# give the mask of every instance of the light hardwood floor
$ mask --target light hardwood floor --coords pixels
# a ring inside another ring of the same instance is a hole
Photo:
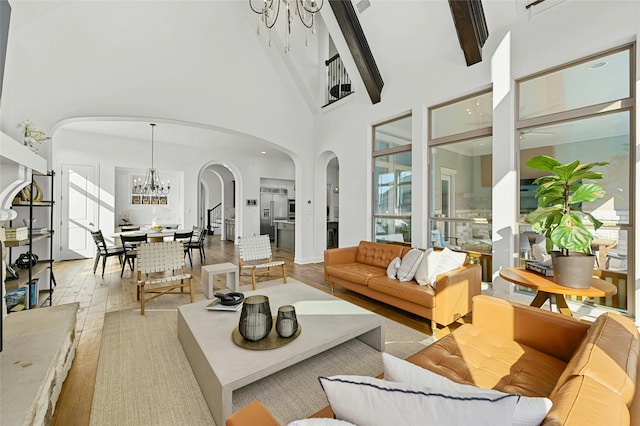
[[[71,370],[64,384],[54,413],[53,424],[57,426],[88,425],[89,423],[104,317],[107,312],[136,308],[140,306],[136,299],[136,284],[133,276],[127,267],[121,280],[117,258],[108,258],[104,278],[100,274],[100,268],[93,274],[93,259],[58,262],[54,263],[54,270],[58,284],[54,292],[53,305],[79,301],[80,309],[78,313],[77,330],[79,342]],[[343,289],[336,288],[335,295],[372,311],[425,333],[431,334],[427,321],[421,318]],[[274,259],[287,261],[287,276],[330,293],[330,285],[324,281],[323,263],[304,265],[293,264],[293,253],[273,248]],[[206,258],[204,264],[231,262],[237,264],[237,250],[233,243],[220,240],[219,236],[207,236],[205,243]],[[204,297],[201,293],[200,269],[202,265],[197,250],[194,254],[192,269],[187,260],[187,269],[192,271],[194,290],[200,299]],[[188,304],[188,296],[163,296],[156,300],[161,305],[163,299],[183,297]],[[250,277],[242,276],[240,285],[250,284]],[[153,309],[154,301],[146,305],[146,309]]]

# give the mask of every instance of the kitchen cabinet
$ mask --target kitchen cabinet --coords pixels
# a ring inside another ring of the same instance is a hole
[[[274,221],[276,226],[276,247],[282,249],[291,251],[295,251],[295,222],[291,221]]]
[[[231,241],[235,241],[235,219],[225,219],[225,230],[226,240]]]

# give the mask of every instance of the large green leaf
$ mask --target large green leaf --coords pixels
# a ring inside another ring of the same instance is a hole
[[[600,172],[588,171],[583,172],[577,171],[579,172],[574,173],[572,177],[569,179],[569,183],[572,184],[576,182],[580,182],[583,180],[588,179],[595,180],[599,179],[603,179],[604,175]]]
[[[590,202],[599,199],[603,198],[605,194],[605,190],[599,185],[591,183],[586,183],[577,188],[575,192],[570,196],[570,203],[574,204],[582,202]]]
[[[552,172],[554,167],[560,166],[562,164],[554,158],[547,156],[536,156],[531,159],[526,163],[527,167],[528,167],[540,170],[548,171]]]
[[[593,225],[595,230],[598,230],[603,224],[602,222],[595,218],[592,214],[584,212],[583,212]]]
[[[560,223],[551,233],[550,237],[554,244],[560,248],[566,249],[570,251],[574,251],[587,253],[591,253],[591,241],[593,240],[593,236],[590,231],[585,228],[580,218],[574,214],[567,214],[569,215],[564,215]]]
[[[557,206],[550,207],[538,207],[535,211],[531,212],[525,217],[525,221],[531,224],[542,223],[546,224],[547,219],[551,216],[557,215],[561,215],[562,211],[562,208]]]
[[[571,177],[573,173],[580,164],[580,160],[576,160],[567,164],[554,167],[552,171],[558,175],[560,179],[567,181]]]

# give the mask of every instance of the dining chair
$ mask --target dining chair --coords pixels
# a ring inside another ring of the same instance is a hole
[[[194,303],[194,297],[192,281],[192,275],[185,271],[184,247],[181,241],[162,242],[141,244],[138,248],[137,253],[138,266],[137,271],[137,297],[141,305],[141,315],[145,315],[145,304],[150,301],[165,294],[190,295],[190,303]],[[146,296],[153,293],[151,297]]]
[[[206,236],[206,232],[207,232],[206,228],[203,228],[197,232],[195,229],[193,235],[198,235],[198,239],[195,241],[190,241],[188,245],[191,252],[195,249],[199,250],[201,261],[202,265],[206,257],[204,249],[204,241]]]
[[[131,272],[135,271],[134,270],[134,263],[137,256],[137,248],[139,244],[147,242],[147,234],[140,234],[136,235],[121,235],[120,237],[122,245],[124,252],[124,260],[121,266],[121,278],[122,278],[125,266],[128,262]]]
[[[174,232],[173,241],[180,241],[183,243],[183,247],[184,255],[188,255],[191,267],[193,267],[191,254],[189,246],[192,240],[193,235],[193,231],[184,231],[182,232]]]
[[[272,257],[271,244],[269,234],[254,236],[238,238],[239,256],[239,275],[242,275],[242,270],[249,270],[252,278],[253,289],[256,290],[257,275],[269,275],[274,272],[281,273],[284,283],[287,283],[286,268],[284,261],[273,261]],[[273,271],[275,267],[281,268],[281,272]]]
[[[94,275],[99,261],[102,257],[102,276],[104,276],[105,267],[106,263],[106,259],[109,257],[117,256],[120,263],[122,264],[122,260],[124,253],[123,247],[107,245],[101,230],[96,231],[91,233],[97,248],[94,264],[93,271]]]

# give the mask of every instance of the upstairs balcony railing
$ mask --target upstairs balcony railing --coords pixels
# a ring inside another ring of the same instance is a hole
[[[325,107],[347,96],[353,92],[350,78],[338,53],[325,62],[327,69],[327,86],[325,103]]]

